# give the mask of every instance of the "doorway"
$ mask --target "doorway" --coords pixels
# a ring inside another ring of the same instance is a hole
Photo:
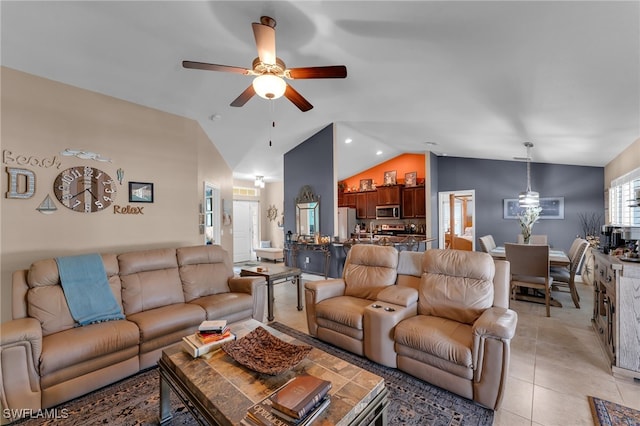
[[[259,202],[255,201],[233,200],[233,226],[234,244],[233,259],[234,263],[239,262],[245,262],[255,259],[254,248],[259,247],[259,237],[260,233],[259,226]]]
[[[475,190],[457,190],[459,191],[439,192],[439,202],[438,206],[439,220],[439,247],[471,251],[475,251]]]
[[[204,235],[204,243],[208,245],[215,244],[219,245],[221,240],[220,237],[220,215],[220,189],[216,185],[205,182],[204,185],[204,204],[202,208],[204,216],[200,223],[201,231]]]

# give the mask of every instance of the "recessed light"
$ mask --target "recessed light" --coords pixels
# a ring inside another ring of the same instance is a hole
[[[376,153],[377,156],[378,154],[378,156],[383,154],[384,153],[380,150],[379,149]]]
[[[345,144],[348,144],[352,142],[353,141],[352,138],[346,138],[345,140]]]
[[[217,121],[221,119],[222,118],[221,114],[216,113],[208,117],[212,121]]]
[[[435,142],[427,141],[429,142],[425,142],[425,144],[430,146],[434,146],[439,145]]]

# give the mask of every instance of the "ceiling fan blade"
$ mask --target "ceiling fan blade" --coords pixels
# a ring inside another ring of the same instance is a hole
[[[346,78],[347,74],[346,66],[342,65],[337,65],[333,66],[312,67],[294,68],[288,69],[289,76],[293,79],[303,79],[326,78]]]
[[[230,104],[230,106],[237,107],[241,107],[247,103],[255,94],[255,91],[252,84],[251,84]]]
[[[271,26],[258,23],[253,23],[252,26],[259,58],[262,63],[267,64],[276,64],[275,28]]]
[[[313,108],[313,105],[308,102],[307,100],[288,84],[287,85],[284,95],[289,100],[298,107],[301,111],[305,112]]]
[[[184,68],[205,70],[227,72],[243,74],[248,74],[250,70],[244,68],[231,66],[212,64],[199,62],[189,61],[183,61],[182,64]]]

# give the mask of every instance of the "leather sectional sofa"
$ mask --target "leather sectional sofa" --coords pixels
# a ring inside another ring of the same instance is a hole
[[[511,340],[515,333],[517,322],[517,313],[509,309],[509,262],[495,261],[487,253],[434,249],[423,252],[397,251],[393,247],[369,245],[354,245],[348,253],[341,279],[306,282],[305,299],[309,333],[318,338],[392,368],[397,368],[428,382],[495,410],[500,406],[508,373]]]
[[[231,323],[251,318],[263,321],[266,296],[265,280],[261,277],[239,277],[234,275],[232,262],[227,252],[219,246],[209,245],[101,255],[109,285],[126,319],[103,322],[77,327],[67,305],[55,259],[35,261],[28,270],[17,271],[13,274],[12,321],[1,324],[0,367],[0,396],[3,409],[46,409],[124,378],[156,364],[164,348],[180,341],[183,336],[195,332],[202,320],[225,319]],[[3,423],[11,420],[2,415]]]

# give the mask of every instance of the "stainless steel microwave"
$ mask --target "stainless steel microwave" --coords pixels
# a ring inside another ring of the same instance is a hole
[[[376,219],[400,219],[400,205],[386,205],[384,206],[376,206]]]

